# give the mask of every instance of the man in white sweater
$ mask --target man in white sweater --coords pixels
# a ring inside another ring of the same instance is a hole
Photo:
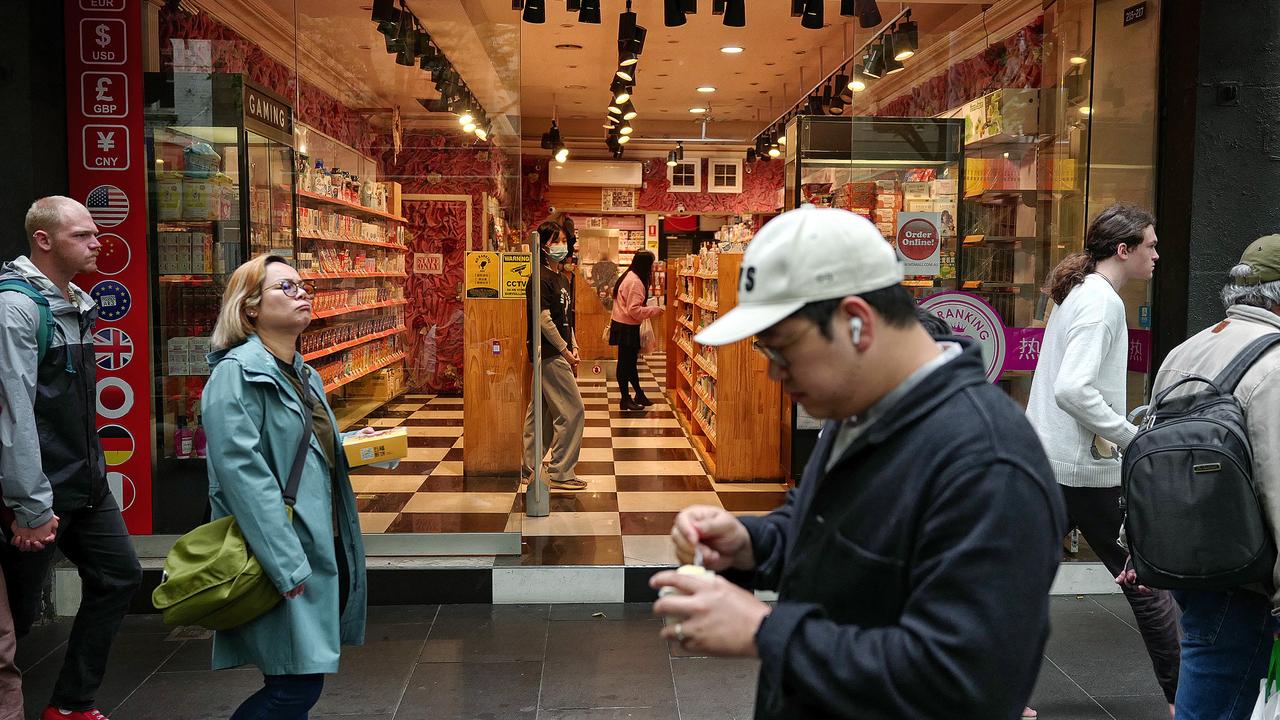
[[[1113,576],[1122,572],[1127,555],[1117,542],[1124,515],[1120,509],[1121,455],[1138,430],[1125,418],[1128,335],[1125,308],[1118,291],[1129,281],[1151,279],[1158,256],[1153,216],[1133,205],[1117,204],[1101,212],[1087,229],[1084,252],[1066,257],[1052,272],[1044,290],[1056,303],[1048,322],[1028,402],[1027,416],[1040,438],[1066,501],[1069,528],[1077,528]],[[1160,686],[1172,708],[1176,692],[1179,665],[1178,610],[1169,593],[1126,590]]]

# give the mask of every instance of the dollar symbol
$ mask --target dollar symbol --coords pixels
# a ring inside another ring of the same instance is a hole
[[[101,47],[105,47],[110,44],[111,40],[108,31],[108,27],[104,24],[100,24],[96,26],[95,31],[97,38],[96,43]]]

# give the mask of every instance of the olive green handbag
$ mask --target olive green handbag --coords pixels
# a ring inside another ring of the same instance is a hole
[[[271,582],[246,542],[234,516],[227,516],[199,526],[178,539],[165,558],[163,581],[152,593],[152,604],[163,613],[163,621],[170,625],[196,625],[215,630],[229,630],[253,620],[271,610],[282,598],[281,591]],[[312,432],[309,401],[303,433],[282,495],[290,520]]]

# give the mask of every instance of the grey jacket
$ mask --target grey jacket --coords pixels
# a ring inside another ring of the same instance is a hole
[[[1234,393],[1244,411],[1253,454],[1253,478],[1264,506],[1267,523],[1280,544],[1280,350],[1273,349],[1262,356],[1243,377]],[[1153,397],[1180,380],[1192,375],[1213,378],[1249,343],[1265,334],[1280,332],[1280,316],[1256,307],[1233,305],[1224,320],[1200,332],[1172,350],[1159,370],[1152,391]],[[1175,396],[1194,392],[1204,388],[1196,384],[1188,384],[1173,391]],[[1273,586],[1280,589],[1280,562],[1273,571]],[[1280,608],[1280,590],[1272,595],[1272,608]]]
[[[70,286],[80,308],[75,307],[24,255],[0,268],[0,279],[21,276],[47,296],[56,324],[44,362],[39,364],[36,337],[41,314],[34,300],[17,292],[0,292],[0,492],[22,527],[39,527],[57,514],[98,503],[108,492],[104,459],[96,432],[96,390],[93,331],[98,309],[89,295],[74,285]]]

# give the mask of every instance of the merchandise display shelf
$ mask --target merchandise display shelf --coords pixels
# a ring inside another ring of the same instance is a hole
[[[181,275],[160,275],[158,280],[162,283],[174,283],[198,285],[204,285],[213,284],[215,275],[211,274],[185,274]]]
[[[303,355],[303,360],[309,362],[314,359],[322,357],[380,339],[388,337],[405,332],[406,328],[403,326],[368,335],[351,341]]]
[[[681,277],[695,277],[695,273],[692,271],[682,270],[677,273]]]
[[[695,393],[711,410],[713,413],[717,412],[717,407],[715,401],[711,400],[696,384],[692,386]]]
[[[370,216],[375,218],[389,220],[402,223],[407,222],[406,218],[382,211],[356,204],[301,190],[297,190],[297,196],[300,201],[328,205]]]
[[[714,432],[709,429],[706,423],[696,411],[691,415],[703,431],[706,440],[713,448],[716,444],[716,437]]]
[[[354,381],[386,367],[405,358],[404,352],[398,352],[376,362],[372,365],[356,374],[345,377],[325,385],[323,390],[327,394],[333,392],[341,387]]]
[[[298,238],[300,239],[361,245],[395,250],[403,252],[409,252],[407,247],[392,243],[366,240],[324,236],[319,234],[299,233]]]
[[[676,367],[681,376],[692,386],[693,381],[692,377],[690,373],[684,369],[683,365],[678,364]]]
[[[694,355],[693,357],[695,362],[709,375],[715,379],[717,375],[717,371],[716,367],[712,365],[699,355]]]
[[[337,419],[339,432],[344,432],[357,422],[363,419],[376,410],[386,404],[394,401],[410,389],[406,387],[386,399],[372,399],[357,401],[346,401],[340,411],[334,411]]]
[[[1034,242],[1038,239],[1034,237],[1022,237],[996,236],[976,234],[977,235],[968,235],[963,238],[963,244],[967,246],[978,245],[1014,245],[1029,242]]]
[[[667,369],[668,389],[678,401],[673,409],[711,475],[718,481],[775,481],[786,477],[782,464],[781,434],[777,431],[783,420],[782,396],[768,378],[768,361],[744,342],[718,347],[714,361],[695,352],[704,348],[680,336],[686,329],[696,332],[711,323],[713,313],[729,312],[738,301],[737,278],[743,254],[720,252],[715,273],[694,271],[684,277],[668,277],[668,294],[673,297],[686,290],[693,296],[682,296],[668,325],[678,331],[668,338]],[[694,382],[704,374],[715,379],[715,401],[710,392]],[[686,322],[683,313],[692,309],[692,319]]]
[[[407,304],[408,300],[400,299],[364,305],[337,308],[313,312],[312,319],[319,319],[368,310],[399,306]]]
[[[301,279],[308,280],[336,280],[370,278],[406,278],[408,273],[358,273],[354,272],[336,273],[328,273],[306,272],[300,274]]]

